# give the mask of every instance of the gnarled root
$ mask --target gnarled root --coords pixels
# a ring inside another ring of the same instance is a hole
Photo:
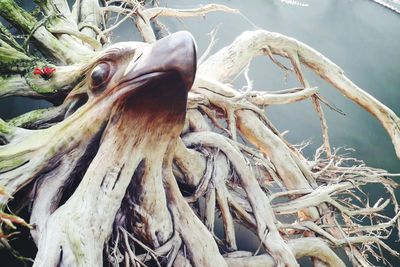
[[[138,59],[149,59],[143,42],[134,52],[127,43],[121,45],[123,53],[118,55],[118,45],[102,50],[102,46],[110,42],[112,31],[131,17],[138,31],[146,42],[154,44],[159,36],[152,27],[158,17],[177,17],[202,16],[211,11],[239,12],[221,5],[208,5],[194,9],[148,8],[136,0],[106,1],[100,8],[98,1],[88,0],[77,1],[72,9],[63,1],[40,1],[39,6],[46,17],[39,21],[8,0],[0,1],[0,14],[27,36],[26,43],[35,40],[41,53],[56,58],[57,70],[52,78],[46,80],[32,74],[32,69],[47,62],[38,61],[0,24],[1,51],[8,57],[0,57],[0,62],[10,74],[0,79],[0,97],[25,96],[52,101],[56,105],[46,110],[37,110],[6,122],[0,119],[0,201],[4,207],[11,197],[24,187],[31,189],[31,234],[39,249],[33,266],[143,266],[155,264],[165,266],[296,266],[300,257],[311,257],[315,266],[345,266],[333,249],[344,248],[354,265],[371,266],[368,255],[387,264],[382,248],[397,258],[400,254],[384,242],[395,228],[399,229],[400,215],[396,195],[398,183],[391,179],[399,175],[370,167],[330,147],[328,127],[319,102],[327,103],[318,89],[309,84],[302,70],[303,65],[309,68],[336,88],[345,96],[368,111],[379,120],[391,138],[398,156],[400,157],[400,120],[391,110],[350,81],[339,67],[318,52],[293,38],[263,30],[245,32],[230,45],[208,57],[209,48],[203,56],[191,92],[176,90],[195,75],[182,67],[194,68],[195,63],[177,53],[179,44],[188,46],[193,55],[193,42],[186,36],[170,50],[173,80],[182,82],[173,87],[156,78],[153,92],[144,90],[146,74],[169,76],[163,70],[151,71],[167,60],[151,65],[150,71],[129,77],[129,70],[148,67]],[[281,105],[310,99],[320,119],[324,145],[317,150],[313,159],[305,159],[300,147],[290,144],[265,116],[263,108],[270,105]],[[253,57],[263,54],[287,72],[293,70],[299,82],[298,87],[274,92],[255,91],[245,71]],[[252,232],[260,243],[256,251],[243,251],[237,232],[239,224]],[[99,62],[106,63],[115,77],[108,79],[109,87],[96,86],[94,70]],[[365,185],[378,185],[387,194],[372,204],[364,192]],[[248,85],[245,91],[236,90],[230,84],[244,71]],[[27,224],[18,217],[1,212],[1,222]],[[287,57],[292,65],[289,69],[279,62],[276,56]],[[118,22],[110,26],[107,22],[111,13],[117,13]],[[134,94],[129,92],[132,80],[139,89]],[[383,212],[393,208],[393,217],[387,217]],[[214,229],[222,223],[223,237]],[[11,236],[6,232],[0,232],[0,238]]]

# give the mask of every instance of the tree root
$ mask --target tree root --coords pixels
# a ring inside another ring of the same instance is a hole
[[[329,103],[319,95],[320,91],[308,83],[301,66],[308,67],[350,99],[367,110],[379,120],[391,138],[400,158],[400,120],[391,110],[350,81],[339,67],[315,50],[292,38],[263,30],[245,32],[230,45],[210,56],[210,48],[202,56],[191,92],[179,91],[195,75],[187,70],[197,65],[178,53],[182,45],[186,54],[195,53],[193,40],[178,34],[173,38],[174,51],[167,52],[174,60],[159,54],[162,64],[151,64],[151,73],[154,67],[168,62],[179,75],[171,79],[153,80],[157,86],[148,85],[142,80],[130,76],[130,71],[147,67],[149,53],[165,40],[158,41],[151,24],[159,17],[181,18],[204,15],[214,11],[237,13],[235,9],[213,4],[186,10],[154,6],[150,8],[135,0],[107,0],[100,6],[98,1],[78,0],[71,9],[64,0],[39,1],[38,5],[45,16],[42,20],[27,13],[10,0],[0,1],[0,14],[21,32],[29,35],[25,42],[35,41],[41,53],[56,60],[54,77],[46,80],[32,74],[32,68],[48,64],[43,57],[38,64],[35,57],[23,49],[4,26],[0,25],[0,50],[11,57],[0,57],[0,63],[20,62],[16,67],[5,69],[10,75],[0,77],[0,97],[23,96],[49,100],[56,105],[46,110],[34,111],[6,122],[0,119],[0,201],[4,210],[7,203],[22,187],[30,190],[29,198],[20,204],[32,203],[30,226],[21,219],[1,211],[0,220],[13,228],[13,222],[32,227],[31,234],[39,249],[34,266],[172,266],[298,266],[298,258],[311,257],[315,266],[346,266],[336,253],[335,248],[344,248],[354,265],[371,266],[369,256],[390,265],[383,254],[382,248],[397,258],[400,254],[384,242],[394,229],[400,229],[400,215],[396,194],[399,184],[392,179],[400,175],[369,167],[330,146],[328,127],[319,102]],[[290,144],[268,119],[262,109],[268,106],[286,104],[311,99],[320,120],[324,144],[316,151],[313,160],[302,156],[301,147]],[[251,61],[256,55],[265,55],[286,72],[293,70],[299,82],[298,87],[285,90],[264,92],[255,90],[246,72]],[[141,37],[148,43],[122,43],[105,48],[117,26],[132,18]],[[261,244],[256,251],[242,251],[237,234],[237,223],[254,233]],[[101,64],[107,65],[112,76],[106,81],[107,87],[96,86],[94,71]],[[372,204],[365,192],[365,185],[379,185],[387,194]],[[229,84],[244,71],[247,87],[237,90]],[[224,232],[223,238],[215,233],[219,214]],[[288,57],[292,66],[288,67],[280,63],[274,56]],[[6,239],[14,234],[4,226],[0,237]],[[111,12],[120,16],[112,26],[108,24]],[[393,208],[393,217],[383,214]],[[140,71],[138,77],[149,75]],[[139,88],[134,94],[131,87]]]

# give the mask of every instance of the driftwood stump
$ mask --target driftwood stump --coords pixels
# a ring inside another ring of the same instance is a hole
[[[55,105],[47,109],[36,110],[7,121],[0,120],[0,200],[2,205],[0,241],[6,248],[16,223],[31,228],[31,235],[39,250],[33,264],[38,267],[73,266],[296,266],[300,257],[311,257],[314,266],[346,266],[334,249],[343,247],[354,266],[371,266],[371,255],[387,264],[382,249],[397,257],[399,253],[384,242],[392,230],[399,227],[399,213],[396,194],[398,183],[391,179],[396,175],[382,170],[368,167],[330,147],[328,129],[321,106],[325,101],[319,94],[319,90],[308,83],[302,67],[309,68],[347,97],[377,118],[390,136],[400,158],[400,119],[387,107],[353,83],[337,65],[310,47],[290,37],[264,30],[245,32],[229,45],[210,56],[209,49],[197,60],[195,43],[189,32],[168,33],[164,38],[156,34],[166,30],[157,19],[162,16],[179,17],[200,16],[212,11],[239,12],[228,7],[214,4],[188,10],[160,7],[133,0],[112,1],[79,0],[71,7],[64,0],[36,1],[39,13],[29,13],[10,0],[0,0],[0,15],[18,31],[27,35],[21,44],[6,26],[0,24],[0,97],[22,96],[49,100]],[[270,123],[263,110],[266,106],[311,100],[320,119],[324,143],[312,159],[306,159],[298,147],[288,143],[280,132]],[[247,67],[252,59],[260,55],[267,56],[279,67],[296,75],[300,87],[277,92],[254,91],[250,79],[246,91],[237,90],[230,85]],[[131,18],[145,42],[128,42],[111,44],[110,34],[124,21]],[[240,251],[236,237],[238,223],[252,231],[259,240],[260,248],[256,251]],[[29,223],[6,210],[6,204],[22,189],[28,192],[24,198],[12,200],[23,206],[30,205]],[[371,204],[363,192],[365,184],[376,184],[386,189],[390,197]],[[222,220],[224,237],[214,234],[216,218],[219,214]],[[286,67],[279,62],[279,56],[289,59],[292,67]],[[111,14],[119,14],[119,22],[109,24]],[[384,209],[394,209],[394,217],[383,216]],[[359,222],[368,217],[368,226]],[[28,49],[31,42],[38,50]]]

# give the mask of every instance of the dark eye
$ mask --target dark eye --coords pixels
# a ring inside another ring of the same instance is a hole
[[[106,63],[100,63],[92,70],[91,77],[92,88],[95,89],[96,89],[106,84],[106,83],[109,79],[110,71],[110,65]]]

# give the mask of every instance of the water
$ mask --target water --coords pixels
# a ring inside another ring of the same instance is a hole
[[[221,23],[218,33],[218,42],[214,48],[214,52],[233,41],[243,31],[259,28],[277,32],[293,37],[315,48],[341,67],[352,81],[400,115],[400,16],[367,0],[326,0],[322,1],[312,0],[306,1],[310,7],[289,6],[276,0],[262,0],[242,1],[238,0],[194,1],[165,0],[160,2],[170,7],[191,8],[209,3],[221,3],[240,10],[244,16],[219,12],[207,14],[205,18],[190,18],[181,20],[171,19],[160,19],[173,31],[185,29],[191,31],[197,41],[200,55],[206,48],[209,41],[207,33]],[[354,156],[365,161],[370,166],[387,169],[392,172],[400,172],[400,163],[395,154],[392,143],[385,131],[375,118],[361,108],[345,98],[333,88],[311,73],[306,71],[308,80],[312,86],[318,86],[325,97],[343,111],[347,116],[343,116],[324,107],[330,133],[330,140],[334,147],[347,146],[355,149]],[[313,144],[305,151],[307,156],[311,156],[316,147],[322,144],[319,121],[309,101],[287,105],[270,107],[267,111],[268,116],[280,131],[289,130],[288,140],[293,143],[298,143],[304,140],[310,140]],[[292,75],[285,83],[283,72],[274,65],[265,57],[258,57],[251,64],[250,76],[254,81],[254,90],[280,90],[298,85]],[[14,103],[0,100],[0,118],[7,118],[33,108],[29,102],[13,99]],[[133,40],[138,38],[132,25],[125,22],[115,35],[114,40]],[[371,188],[368,194],[375,199],[381,192]],[[243,240],[249,247],[258,245],[247,240]],[[243,78],[235,84],[239,89],[243,84]],[[46,106],[45,101],[33,104],[39,106]],[[399,250],[398,243],[392,243],[393,248]],[[393,259],[392,264],[400,266],[400,262]]]

